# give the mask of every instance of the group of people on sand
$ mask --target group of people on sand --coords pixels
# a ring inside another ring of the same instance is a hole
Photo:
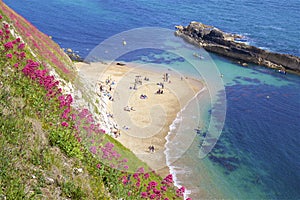
[[[152,145],[151,145],[148,147],[149,151],[150,152],[155,152],[155,147]]]
[[[112,114],[108,112],[106,112],[107,117],[113,118],[113,114]]]
[[[159,88],[156,92],[156,94],[163,94],[164,85],[165,84],[160,82],[156,84],[162,88]],[[167,72],[165,75],[164,73],[164,77],[163,79],[164,81],[165,77],[169,77]]]
[[[163,94],[163,90],[162,89],[158,89],[156,93],[157,94]]]
[[[117,127],[112,128],[111,126],[111,133],[115,136],[113,137],[117,138],[121,136],[121,132],[120,129],[115,128]]]
[[[112,81],[111,77],[109,77],[105,80],[105,84],[104,85],[102,81],[102,84],[100,81],[99,86],[100,84],[99,88],[100,94],[104,94],[104,96],[107,96],[110,101],[114,101],[114,99],[111,93],[113,88],[112,87],[115,83],[115,81]]]
[[[170,78],[170,74],[168,73],[164,73],[163,76],[163,80],[164,82],[168,82],[171,83]]]
[[[140,99],[147,99],[148,98],[147,95],[143,94],[141,94],[140,97]]]
[[[135,111],[134,107],[131,107],[127,105],[126,107],[125,105],[124,109],[123,107],[124,111],[129,111],[127,112],[134,111]]]

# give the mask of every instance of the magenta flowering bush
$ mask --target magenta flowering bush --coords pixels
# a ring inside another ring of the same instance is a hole
[[[4,47],[6,50],[13,49],[13,43],[12,42],[8,42],[4,44]]]
[[[18,33],[22,36],[25,41],[30,47],[37,55],[41,55],[41,57],[58,70],[62,72],[61,75],[64,73],[72,73],[67,67],[72,65],[71,61],[66,57],[64,53],[57,44],[51,41],[48,36],[44,34],[39,31],[31,24],[3,3],[0,4],[1,11],[5,13],[9,18],[14,25],[14,26],[18,31]],[[4,29],[0,33],[0,37],[4,37],[5,39],[9,39],[10,35],[9,24],[5,24]],[[18,49],[23,49],[24,45],[20,44]]]
[[[6,57],[10,59],[12,58],[12,54],[7,54]]]
[[[35,106],[38,108],[45,101],[53,102],[56,107],[50,108],[48,112],[41,108],[38,116],[44,117],[43,114],[49,118],[45,122],[51,131],[50,136],[50,140],[53,144],[58,146],[66,152],[68,156],[76,156],[84,160],[85,151],[82,146],[86,147],[90,153],[96,161],[94,167],[105,180],[110,182],[105,185],[108,185],[111,193],[122,196],[126,199],[171,199],[182,198],[185,191],[184,187],[179,188],[175,193],[173,185],[173,178],[170,174],[162,180],[158,179],[154,173],[145,173],[144,168],[139,168],[132,174],[128,172],[130,165],[127,158],[122,156],[118,151],[113,143],[106,139],[105,132],[101,127],[94,119],[92,113],[87,109],[83,109],[77,110],[72,107],[73,102],[73,98],[71,94],[63,94],[60,86],[60,82],[56,80],[54,76],[50,75],[48,69],[40,63],[27,56],[26,45],[22,43],[20,38],[13,40],[9,29],[9,25],[4,23],[0,31],[1,43],[3,47],[3,59],[7,59],[15,71],[31,80],[33,86],[43,90],[46,94],[44,98],[35,100],[38,102]],[[41,44],[37,41],[31,41],[38,50]],[[27,34],[31,35],[29,28],[22,26],[24,30]],[[55,57],[52,61],[58,62]],[[16,15],[11,15],[16,19]]]

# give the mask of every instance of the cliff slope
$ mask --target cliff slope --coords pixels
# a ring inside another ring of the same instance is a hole
[[[92,92],[83,92],[90,87],[80,81],[70,59],[64,53],[57,44],[0,1],[0,133],[0,199],[121,199],[140,199],[144,198],[165,199],[178,199],[183,197],[184,187],[177,190],[173,185],[172,174],[163,179],[153,172],[131,152],[111,137],[105,133],[106,122],[103,117],[107,114],[95,104],[100,104],[105,108],[100,99],[93,98]]]

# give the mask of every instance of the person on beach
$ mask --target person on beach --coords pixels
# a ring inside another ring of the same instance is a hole
[[[129,107],[128,105],[124,107],[124,111],[129,111],[127,112],[134,111],[135,111],[134,107]]]
[[[149,151],[150,152],[154,152],[155,150],[154,146],[152,145],[151,145],[148,147]]]
[[[120,129],[116,129],[118,130],[114,130],[113,133],[115,137],[116,138],[117,138],[121,136]]]
[[[106,80],[106,84],[108,85],[111,81],[111,78],[109,76]]]
[[[128,105],[125,107],[124,106],[124,111],[126,111],[130,112],[131,109],[130,109]]]
[[[140,97],[140,99],[147,99],[147,95],[141,94]]]
[[[163,94],[163,90],[161,89],[160,89],[155,93],[158,94]]]
[[[109,117],[113,118],[113,114],[112,114],[108,112],[107,113],[107,117]]]
[[[137,84],[142,85],[142,80],[140,78],[142,77],[139,75],[137,75],[135,79],[135,84],[139,85]]]

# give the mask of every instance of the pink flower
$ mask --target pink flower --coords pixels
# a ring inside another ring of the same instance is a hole
[[[128,196],[132,195],[130,194],[132,193],[128,192]]]
[[[62,126],[67,127],[70,125],[68,123],[64,121],[64,122],[61,123]]]
[[[182,197],[185,191],[185,187],[183,185],[182,187],[176,190],[176,194],[178,197]]]
[[[136,185],[136,187],[140,187],[140,182],[137,182]]]
[[[139,173],[144,173],[144,169],[145,168],[141,167],[136,171]]]
[[[141,195],[142,198],[147,198],[147,192],[142,192]]]
[[[92,146],[91,148],[90,146],[90,151],[94,154],[98,153],[97,152],[97,147],[96,146]]]
[[[0,36],[3,35],[3,31],[1,29],[0,32]]]
[[[18,68],[19,64],[20,63],[16,63],[15,62],[14,67]]]
[[[124,167],[125,171],[126,170],[129,168],[126,164]]]
[[[62,114],[62,118],[67,119],[68,119],[68,115],[70,112],[70,108],[68,108],[65,110],[64,111]]]
[[[71,118],[74,122],[76,119],[76,115],[75,114],[71,114]]]
[[[188,198],[185,200],[192,200],[192,198]]]
[[[167,187],[165,186],[161,186],[161,190],[163,191],[167,191]]]
[[[123,175],[122,180],[123,185],[126,185],[128,182],[128,180],[126,176],[124,176]]]
[[[147,173],[145,174],[144,175],[144,179],[147,179],[151,176]]]
[[[0,16],[0,20],[3,18],[1,14]]]
[[[133,174],[134,179],[138,179],[139,175],[136,173]]]
[[[6,57],[10,59],[12,58],[12,54],[7,54]]]
[[[105,147],[109,150],[111,150],[114,146],[114,144],[109,142],[108,141],[105,145]]]
[[[101,164],[99,164],[101,163],[97,164],[97,166],[96,166],[98,169],[101,168]]]
[[[157,182],[153,181],[149,182],[148,186],[152,189],[156,187],[157,186]]]
[[[21,52],[20,55],[21,60],[22,59],[26,57],[26,53],[25,52]]]
[[[169,186],[173,183],[173,179],[172,174],[170,174],[166,176],[161,183],[163,184],[167,184],[165,185]]]
[[[13,43],[11,42],[6,42],[8,43],[4,44],[5,49],[13,49]]]
[[[9,28],[9,25],[8,24],[4,24],[4,28],[7,29]]]
[[[24,49],[25,45],[26,44],[23,43],[19,44],[18,49],[20,49],[20,50]]]
[[[153,193],[154,193],[158,195],[160,194],[160,191],[155,188],[153,189]]]
[[[16,42],[18,43],[22,41],[21,40],[20,38],[16,38]]]

